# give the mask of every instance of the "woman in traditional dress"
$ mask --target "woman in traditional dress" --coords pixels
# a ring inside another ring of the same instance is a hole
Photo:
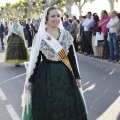
[[[5,62],[14,63],[15,63],[16,66],[20,66],[20,63],[22,63],[29,60],[29,57],[25,42],[25,39],[23,31],[23,27],[18,23],[18,19],[16,18],[14,18],[13,23],[14,24],[10,27],[9,28],[8,36],[7,45],[8,43],[7,47],[5,59]]]
[[[83,95],[81,90],[78,89],[81,87],[81,79],[78,66],[75,52],[73,44],[73,39],[70,34],[70,33],[65,30],[64,29],[62,23],[60,19],[60,14],[59,10],[55,7],[50,7],[45,10],[45,11],[43,15],[39,30],[34,39],[34,42],[32,48],[30,60],[28,64],[26,80],[24,90],[22,97],[22,103],[23,109],[22,120],[87,120],[87,115],[85,103]]]

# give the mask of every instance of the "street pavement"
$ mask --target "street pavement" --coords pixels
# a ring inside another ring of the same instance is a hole
[[[85,56],[77,53],[79,65],[81,73],[83,88],[83,93],[84,93],[88,111],[88,120],[120,120],[120,66],[119,64],[109,63],[106,61],[88,57]],[[4,55],[5,55],[4,51],[0,49],[0,120],[21,120],[22,109],[21,106],[21,97],[23,90],[24,83],[26,72],[24,65],[21,65],[21,67],[15,67],[15,65],[8,64],[4,64]]]

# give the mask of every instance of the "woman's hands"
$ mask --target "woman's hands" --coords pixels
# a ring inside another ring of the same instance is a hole
[[[82,87],[81,79],[76,79],[76,83],[79,89],[80,88]]]
[[[25,84],[25,89],[28,90],[29,90],[32,83],[29,82]]]

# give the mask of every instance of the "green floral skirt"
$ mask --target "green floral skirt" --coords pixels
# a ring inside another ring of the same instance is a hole
[[[31,115],[29,112],[29,116],[26,116],[24,113],[24,120],[87,120],[87,115],[86,108],[83,96],[79,90],[76,84],[76,82],[71,73],[65,65],[61,62],[54,62],[48,61],[44,60],[46,61],[42,61],[39,66],[37,71],[35,71],[34,84],[33,82],[31,91],[32,95],[32,104]]]
[[[26,47],[25,46],[23,39],[17,35],[14,34],[12,35],[8,38],[8,44],[5,58],[5,62],[16,63],[22,63],[29,60],[29,55]]]

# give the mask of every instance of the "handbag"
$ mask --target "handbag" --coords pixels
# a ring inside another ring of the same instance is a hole
[[[96,37],[95,41],[94,46],[98,46],[100,42],[101,43],[102,43],[103,46],[104,44],[104,37],[102,32],[96,32]]]

